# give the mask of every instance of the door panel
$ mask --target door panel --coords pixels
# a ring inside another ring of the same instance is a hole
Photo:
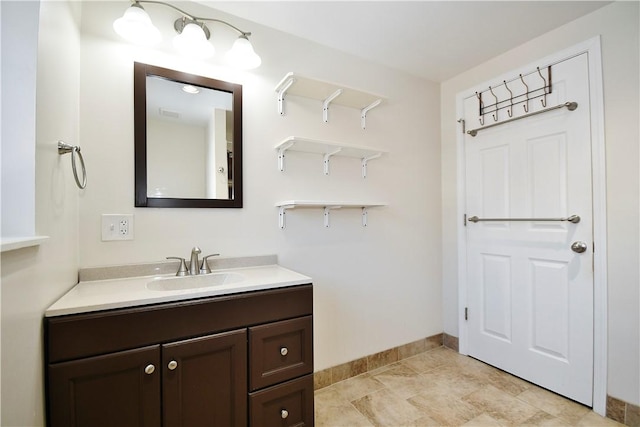
[[[553,134],[527,140],[527,168],[530,172],[527,184],[529,188],[526,192],[529,196],[525,203],[529,203],[528,210],[532,212],[532,217],[559,216],[566,211],[567,191],[567,172],[566,168],[567,160],[566,133]],[[558,229],[561,223],[535,223],[531,225],[536,228]]]
[[[511,341],[512,329],[511,321],[512,315],[511,290],[511,259],[507,256],[492,254],[482,254],[482,281],[481,285],[483,289],[483,332],[496,338],[509,342]]]
[[[510,193],[509,186],[509,147],[505,145],[491,146],[480,151],[479,156],[480,156],[482,201],[482,216],[488,216],[503,217],[508,213],[510,202],[509,197]],[[486,225],[495,228],[504,228],[506,224],[492,223]]]
[[[532,317],[529,322],[532,326],[530,347],[535,351],[567,361],[568,356],[569,332],[569,282],[567,273],[568,267],[566,262],[551,260],[529,259],[530,281],[530,299],[531,303],[530,310]]]
[[[533,218],[527,221],[468,222],[466,230],[467,245],[468,349],[469,355],[590,406],[592,398],[593,323],[592,210],[589,104],[587,59],[584,53],[553,66],[553,92],[547,95],[546,107],[574,101],[579,104],[577,110],[558,109],[481,131],[475,137],[465,136],[466,179],[466,205],[468,217],[493,218]],[[464,102],[465,120],[470,123],[478,118],[478,102],[474,95]],[[580,223],[535,221],[535,218],[565,218],[574,214],[580,216]],[[585,241],[589,248],[583,253],[575,253],[570,248],[573,241]],[[530,101],[530,113],[544,108],[538,98]],[[529,81],[530,87],[537,87],[535,81]]]

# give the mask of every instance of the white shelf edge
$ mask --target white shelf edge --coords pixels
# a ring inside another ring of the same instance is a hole
[[[340,103],[339,97],[333,102],[343,105],[352,106],[352,108],[358,108],[362,109],[369,106],[372,101],[373,102],[378,99],[382,101],[386,101],[386,97],[381,95],[348,86],[327,81],[295,73],[296,72],[289,72],[284,77],[275,87],[275,92],[278,92],[287,86],[288,83],[292,78],[299,82],[313,82],[327,87],[327,97],[330,93],[334,93],[338,89],[342,89],[346,91],[364,95],[370,98],[371,102],[365,103],[361,105],[355,106]],[[294,95],[297,96],[302,96],[324,101],[326,97],[316,97],[301,95]],[[292,86],[295,86],[295,81]]]
[[[284,77],[275,87],[275,91],[278,95],[278,110],[280,115],[284,115],[284,100],[288,92],[292,95],[305,97],[322,101],[323,105],[323,118],[324,122],[328,122],[328,109],[331,102],[352,108],[360,109],[361,113],[361,125],[364,130],[366,127],[366,118],[367,112],[376,107],[386,100],[386,97],[376,94],[358,89],[297,74],[293,72],[289,72]]]
[[[39,245],[45,241],[49,239],[49,236],[31,236],[27,237],[1,237],[0,252],[6,252],[10,251]]]
[[[317,201],[301,200],[290,200],[288,201],[279,202],[274,206],[278,207],[279,212],[278,219],[280,229],[285,229],[285,220],[286,210],[300,208],[319,208],[324,209],[324,226],[329,228],[329,223],[330,211],[334,209],[351,208],[358,208],[362,210],[362,226],[367,227],[367,221],[368,209],[374,207],[383,207],[388,205],[385,203],[374,202],[332,201],[327,201],[321,200]]]
[[[276,203],[275,207],[288,207],[292,209],[297,208],[321,208],[328,207],[357,208],[380,207],[388,206],[388,203],[374,202],[335,201],[321,200],[313,201],[311,200],[290,200]]]
[[[280,171],[284,171],[285,167],[285,152],[288,150],[316,154],[324,155],[324,171],[325,175],[329,175],[329,163],[330,157],[334,156],[357,158],[361,159],[362,173],[363,178],[366,178],[367,170],[367,163],[371,160],[376,159],[389,152],[388,151],[371,147],[367,147],[350,144],[327,141],[317,140],[301,137],[291,136],[286,138],[274,147],[278,152],[278,167]]]
[[[322,145],[338,148],[343,148],[362,151],[365,154],[374,154],[381,153],[386,154],[390,151],[372,147],[368,147],[345,143],[331,141],[319,140],[309,138],[293,136],[289,136],[276,145],[274,149],[278,150],[282,147],[290,143],[294,144],[289,149],[295,151],[308,152],[321,154],[321,151],[308,151],[302,150],[296,147],[295,143],[312,144],[310,145],[324,146]]]

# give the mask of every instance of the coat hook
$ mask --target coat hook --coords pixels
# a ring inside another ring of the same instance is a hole
[[[542,75],[539,67],[537,67],[537,71],[539,75],[543,80],[544,84],[543,88],[544,94],[544,99],[541,99],[542,106],[545,107],[546,107],[546,103],[547,87],[547,81]]]
[[[494,93],[491,86],[489,86],[489,90],[494,98],[495,98],[495,114],[492,114],[494,121],[498,121],[498,99],[496,95]]]
[[[512,91],[508,88],[506,80],[503,80],[504,85],[507,90],[510,94],[510,106],[507,110],[509,117],[512,117],[513,115],[513,95]]]
[[[482,97],[480,93],[476,91],[476,95],[479,101],[479,121],[481,126],[484,126],[484,105],[482,99]]]
[[[519,74],[520,79],[524,86],[525,86],[526,90],[525,94],[526,98],[526,102],[523,106],[525,113],[528,113],[529,109],[528,107],[529,99],[529,90],[528,86],[525,82],[523,78],[522,74]]]

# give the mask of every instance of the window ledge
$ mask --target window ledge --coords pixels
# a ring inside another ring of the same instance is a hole
[[[32,236],[28,237],[1,237],[1,248],[0,252],[7,252],[13,250],[40,245],[43,242],[50,238],[47,236]]]

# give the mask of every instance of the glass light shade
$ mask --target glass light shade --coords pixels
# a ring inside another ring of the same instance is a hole
[[[255,52],[250,42],[246,36],[241,35],[234,43],[231,49],[227,53],[225,57],[229,64],[237,68],[244,69],[246,70],[256,68],[261,65],[261,58]]]
[[[113,22],[113,27],[115,32],[125,39],[136,44],[144,45],[148,46],[158,44],[161,40],[161,33],[153,24],[149,16],[141,6],[131,5],[125,12],[122,17]]]
[[[215,52],[215,48],[207,39],[204,30],[197,24],[192,22],[185,25],[181,33],[174,38],[173,43],[174,47],[186,56],[193,57],[191,58],[205,59],[213,56]]]

